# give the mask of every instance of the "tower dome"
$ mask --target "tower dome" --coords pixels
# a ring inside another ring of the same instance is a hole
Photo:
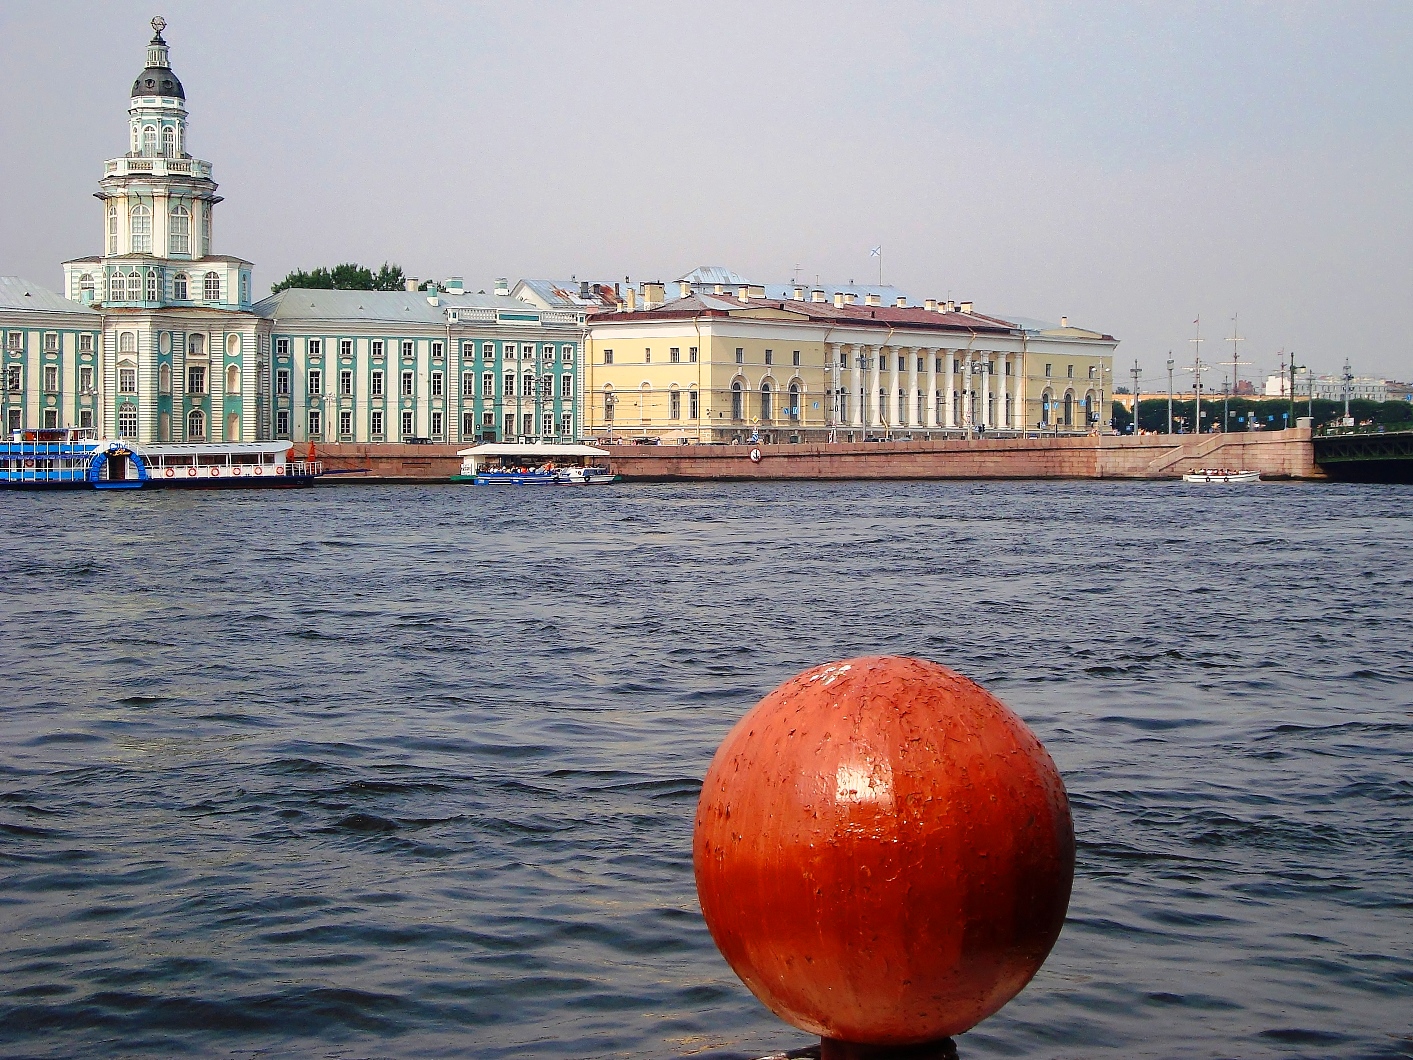
[[[131,94],[132,98],[154,96],[160,96],[185,100],[184,90],[179,80],[170,67],[169,50],[161,31],[167,26],[162,16],[156,16],[151,23],[155,34],[149,43],[147,55],[147,66],[134,81]]]

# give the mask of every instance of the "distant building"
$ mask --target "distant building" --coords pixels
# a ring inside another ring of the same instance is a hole
[[[691,291],[668,302],[645,309],[633,307],[588,318],[585,350],[583,416],[586,437],[646,437],[668,442],[728,442],[758,437],[765,441],[855,439],[901,433],[920,438],[979,429],[1008,432],[1040,429],[1085,432],[1106,419],[1115,338],[1074,327],[1029,328],[974,312],[970,305],[883,306],[877,295],[860,302],[839,291],[832,299],[764,298],[750,285],[738,285],[735,296],[716,295]]]
[[[546,279],[522,279],[508,292],[511,296],[542,309],[590,313],[616,310],[621,299],[619,284],[611,282],[583,280],[558,281]]]
[[[99,312],[18,277],[0,277],[0,359],[4,374],[0,379],[0,420],[6,433],[28,428],[71,426],[96,427],[99,408],[97,354],[102,342],[103,320]]]
[[[1315,375],[1306,369],[1298,369],[1294,377],[1294,397],[1299,398],[1310,398],[1339,401],[1343,401],[1345,396],[1345,385],[1342,375]],[[1351,400],[1366,400],[1380,402],[1389,400],[1389,385],[1387,381],[1371,377],[1354,377],[1349,384],[1349,396]],[[1272,374],[1265,381],[1264,394],[1268,397],[1291,397],[1291,380],[1289,375]]]

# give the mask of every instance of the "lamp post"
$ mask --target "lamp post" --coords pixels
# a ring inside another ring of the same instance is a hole
[[[1175,363],[1170,350],[1167,360],[1167,367],[1169,379],[1167,415],[1167,434],[1171,435],[1173,432],[1173,376]]]
[[[1344,424],[1348,427],[1350,419],[1350,413],[1349,409],[1351,385],[1353,379],[1350,361],[1347,356],[1342,374],[1343,390],[1344,414]]]
[[[1137,359],[1135,359],[1134,366],[1130,371],[1134,379],[1133,398],[1133,413],[1132,434],[1136,437],[1139,433],[1139,419],[1140,397],[1139,392],[1141,372]]]
[[[1295,377],[1298,368],[1302,368],[1305,366],[1298,366],[1294,359],[1293,350],[1291,353],[1289,366],[1290,384],[1290,402],[1289,421],[1288,425],[1293,426],[1296,420],[1295,409]]]

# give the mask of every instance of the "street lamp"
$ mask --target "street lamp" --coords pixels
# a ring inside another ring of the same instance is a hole
[[[1167,362],[1167,368],[1169,376],[1168,400],[1167,413],[1167,432],[1170,436],[1173,432],[1173,376],[1175,363],[1170,350]]]

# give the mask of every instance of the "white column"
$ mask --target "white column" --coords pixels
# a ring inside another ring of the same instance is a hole
[[[982,369],[979,419],[982,427],[986,428],[992,426],[991,417],[989,413],[990,391],[990,381],[992,361],[990,352],[983,352],[980,364]]]
[[[913,426],[920,426],[925,422],[925,418],[920,416],[917,408],[918,400],[918,381],[917,358],[919,353],[925,352],[916,347],[910,347],[908,351],[907,392],[904,403],[906,407],[903,422]]]
[[[955,399],[955,351],[949,348],[945,353],[945,370],[944,391],[945,411],[945,426],[954,429],[957,425],[957,413]]]
[[[903,410],[898,407],[901,403],[897,395],[900,388],[900,375],[898,365],[898,358],[904,354],[906,347],[887,347],[888,354],[889,380],[887,399],[884,406],[888,413],[886,417],[886,423],[891,427],[900,427],[905,424],[906,418]]]
[[[937,403],[937,350],[931,348],[923,349],[926,360],[925,424],[930,429],[938,428]]]
[[[839,408],[841,380],[841,371],[839,361],[841,343],[830,343],[826,345],[827,355],[830,359],[830,369],[826,376],[829,380],[830,391],[827,409],[827,426],[836,427],[840,421]]]
[[[1013,430],[1017,427],[1016,412],[1016,388],[1017,358],[1013,353],[1005,355],[1004,367],[1009,371],[1003,377],[1003,400],[1009,402],[1009,410],[1004,413],[1004,424],[1007,429]]]
[[[878,391],[880,387],[880,378],[882,347],[864,346],[860,347],[868,360],[869,368],[867,390],[864,396],[864,403],[867,410],[865,417],[865,426],[879,426],[879,410]]]
[[[862,364],[862,359],[864,347],[855,344],[850,347],[851,372],[850,377],[850,425],[856,427],[863,427],[864,403],[865,399]]]

